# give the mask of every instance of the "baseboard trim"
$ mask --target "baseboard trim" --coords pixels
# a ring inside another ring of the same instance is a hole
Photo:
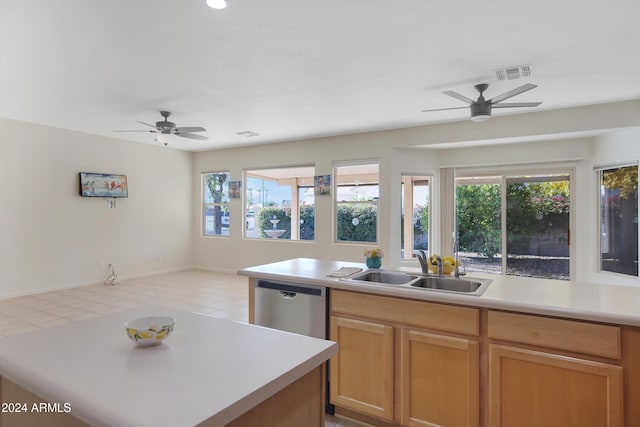
[[[104,284],[104,279],[92,280],[83,282],[79,282],[71,284],[59,285],[37,290],[15,293],[4,295],[0,295],[0,301],[13,298],[40,294],[83,287],[100,284]],[[118,276],[115,285],[122,281],[165,274],[183,271],[198,270],[199,268],[191,266],[186,267],[181,267],[134,274]]]
[[[233,274],[237,274],[237,270],[233,269],[228,269],[209,267],[204,267],[198,266],[200,267],[195,267],[192,269],[196,270],[212,272],[218,273]]]

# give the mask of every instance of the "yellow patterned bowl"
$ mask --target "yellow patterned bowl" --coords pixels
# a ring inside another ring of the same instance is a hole
[[[125,323],[126,332],[128,337],[139,346],[151,346],[160,344],[172,333],[175,323],[175,319],[167,316],[150,316],[129,321]]]

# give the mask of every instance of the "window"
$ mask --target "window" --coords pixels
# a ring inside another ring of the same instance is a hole
[[[638,276],[638,165],[632,165],[598,170],[600,187],[600,270],[619,273],[627,275]]]
[[[334,168],[334,173],[336,184],[335,198],[336,206],[336,235],[337,241],[365,242],[377,242],[377,210],[379,194],[379,182],[378,163],[375,164],[359,164],[339,165]]]
[[[245,209],[245,238],[300,240],[314,240],[315,206],[313,179],[315,170],[314,166],[297,166],[255,170],[245,170],[245,177],[246,200]]]
[[[429,241],[430,219],[429,213],[430,203],[430,177],[426,176],[419,176],[403,175],[401,185],[402,208],[401,211],[401,259],[410,259],[415,258],[415,253],[420,250],[429,251]]]
[[[202,174],[203,186],[203,235],[229,235],[229,230],[230,219],[229,212],[229,199],[228,184],[230,180],[230,176],[229,172],[220,172],[216,173],[206,173]]]
[[[456,221],[459,249],[459,257],[467,271],[477,271],[491,273],[502,273],[501,257],[502,253],[501,206],[501,177],[491,176],[474,177],[456,178]]]
[[[456,178],[456,220],[460,253],[460,258],[467,270],[510,275],[570,280],[570,175],[566,173],[537,173],[533,172],[487,176],[465,176]]]

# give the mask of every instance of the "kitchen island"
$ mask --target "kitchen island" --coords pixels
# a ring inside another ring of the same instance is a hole
[[[253,289],[260,280],[328,287],[330,339],[338,343],[339,351],[330,361],[330,400],[338,414],[361,420],[375,426],[449,425],[473,427],[538,426],[622,427],[640,425],[640,296],[640,288],[495,275],[476,275],[493,281],[480,296],[413,287],[409,285],[354,281],[330,275],[342,268],[367,269],[362,263],[299,258],[239,270],[238,274],[249,277],[250,323],[252,319]],[[410,273],[419,273],[418,269],[405,269]]]
[[[324,362],[337,351],[336,343],[173,309],[144,307],[97,319],[74,323],[3,339],[0,348],[0,396],[3,406],[0,415],[0,426],[150,426],[228,426],[293,425],[324,426],[324,403],[325,389]],[[164,343],[151,347],[136,347],[125,334],[125,321],[150,315],[173,316],[176,320],[175,330]]]

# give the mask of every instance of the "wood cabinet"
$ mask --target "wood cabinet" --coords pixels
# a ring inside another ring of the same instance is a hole
[[[617,427],[623,425],[622,400],[622,367],[578,358],[568,357],[546,352],[535,351],[492,344],[490,348],[489,413],[491,427],[518,425],[524,427],[544,426],[583,427]]]
[[[640,328],[481,308],[467,307],[344,291],[333,289],[331,293],[331,339],[339,343],[339,352],[330,362],[330,398],[339,412],[344,409],[350,415],[376,426],[429,426],[544,427],[551,426],[574,427],[640,427]]]
[[[488,311],[488,337],[492,339],[489,349],[489,426],[494,427],[517,425],[527,427],[558,425],[565,427],[623,427],[623,367],[618,364],[621,354],[620,328],[613,326],[519,314]],[[610,362],[602,361],[602,357],[609,358]]]
[[[479,344],[475,336],[479,335],[479,313],[477,309],[333,290],[331,296],[331,339],[339,344],[339,352],[331,361],[330,399],[335,405],[397,425],[418,426],[477,426],[479,417]]]
[[[401,329],[401,348],[400,389],[401,414],[400,419],[403,425],[412,426],[478,426],[479,380],[479,345],[477,341],[408,329]]]
[[[331,339],[339,343],[339,352],[331,361],[330,397],[332,402],[350,409],[386,420],[393,421],[393,328],[388,325],[370,321],[356,320],[332,316],[331,321]]]

